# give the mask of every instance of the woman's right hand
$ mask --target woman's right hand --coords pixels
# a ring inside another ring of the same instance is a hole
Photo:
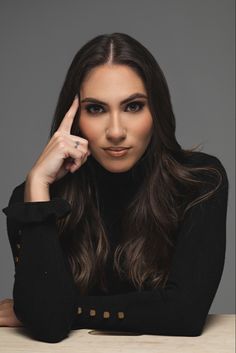
[[[81,137],[75,135],[71,135],[70,131],[71,129],[76,112],[79,106],[79,100],[77,94],[70,108],[65,115],[58,129],[53,135],[41,154],[30,171],[28,175],[35,177],[47,186],[60,179],[66,175],[69,171],[73,173],[80,168],[82,164],[86,162],[87,158],[91,153],[88,147],[88,141]],[[79,146],[75,149],[75,141],[79,141]]]
[[[14,309],[14,303],[13,299],[9,298],[7,298],[5,299],[0,301],[0,327],[5,326],[12,327],[23,326],[23,322],[19,321],[15,314]]]

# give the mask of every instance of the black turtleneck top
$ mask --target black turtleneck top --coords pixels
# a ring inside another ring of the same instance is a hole
[[[186,215],[177,234],[177,239],[170,272],[165,287],[138,291],[129,282],[122,282],[112,269],[111,265],[107,264],[107,275],[109,279],[109,293],[104,293],[97,288],[88,295],[80,295],[75,285],[71,271],[61,246],[56,225],[56,219],[64,217],[72,211],[68,201],[56,196],[49,201],[24,202],[24,189],[25,181],[14,188],[7,207],[1,209],[7,215],[7,231],[15,266],[13,293],[15,315],[29,331],[35,339],[47,342],[59,342],[68,336],[70,330],[84,328],[175,336],[201,336],[208,313],[218,288],[224,268],[226,240],[226,221],[228,197],[228,178],[224,167],[217,157],[201,152],[195,152],[188,162],[195,165],[213,165],[220,170],[223,176],[222,184],[214,196],[194,206]],[[122,212],[139,188],[144,187],[145,159],[137,162],[130,170],[120,173],[112,173],[101,166],[94,158],[90,156],[98,187],[102,213],[101,213],[108,230],[109,241],[113,248],[119,241],[121,235],[119,231],[119,220]]]

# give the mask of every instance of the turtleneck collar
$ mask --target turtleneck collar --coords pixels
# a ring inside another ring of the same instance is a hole
[[[135,165],[128,170],[124,172],[110,172],[105,168],[92,156],[90,156],[90,166],[92,167],[93,173],[98,184],[98,186],[104,186],[107,190],[110,186],[113,187],[117,187],[121,186],[123,187],[128,186],[126,187],[138,186],[143,180],[145,176],[146,168],[146,161],[144,156],[139,160],[135,164]]]

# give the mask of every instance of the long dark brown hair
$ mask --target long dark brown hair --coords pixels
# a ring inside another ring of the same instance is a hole
[[[129,35],[122,33],[112,33],[98,36],[87,42],[76,54],[70,66],[60,93],[55,111],[50,133],[50,139],[58,128],[65,114],[69,108],[76,94],[80,95],[80,88],[85,77],[91,69],[108,63],[126,65],[133,69],[143,81],[147,92],[149,105],[153,121],[153,130],[151,139],[144,156],[147,171],[143,185],[136,194],[126,211],[121,222],[122,232],[125,236],[115,249],[113,267],[122,280],[126,280],[139,290],[160,286],[164,287],[167,280],[175,245],[175,235],[187,211],[196,204],[210,197],[220,186],[222,179],[221,172],[212,165],[202,166],[185,163],[196,151],[197,146],[187,150],[182,149],[175,136],[176,125],[170,95],[165,77],[160,67],[150,52],[141,44]],[[61,244],[66,255],[76,284],[81,294],[87,294],[94,284],[98,285],[103,291],[107,291],[106,280],[104,268],[110,253],[110,247],[103,220],[100,213],[97,189],[91,171],[90,158],[74,173],[69,173],[63,178],[53,183],[50,187],[51,196],[57,196],[66,199],[70,204],[73,210],[65,217],[57,220]],[[218,184],[203,194],[198,193],[203,182],[200,175],[218,175]],[[81,136],[78,129],[80,112],[80,106],[72,126],[71,134]]]

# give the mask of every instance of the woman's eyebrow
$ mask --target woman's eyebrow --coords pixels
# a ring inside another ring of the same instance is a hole
[[[135,93],[131,95],[119,103],[121,104],[121,105],[126,103],[136,98],[146,98],[147,100],[147,96],[145,94],[139,93]],[[82,103],[87,102],[91,102],[105,105],[109,105],[107,103],[99,100],[95,98],[89,97],[84,98],[81,102]]]

